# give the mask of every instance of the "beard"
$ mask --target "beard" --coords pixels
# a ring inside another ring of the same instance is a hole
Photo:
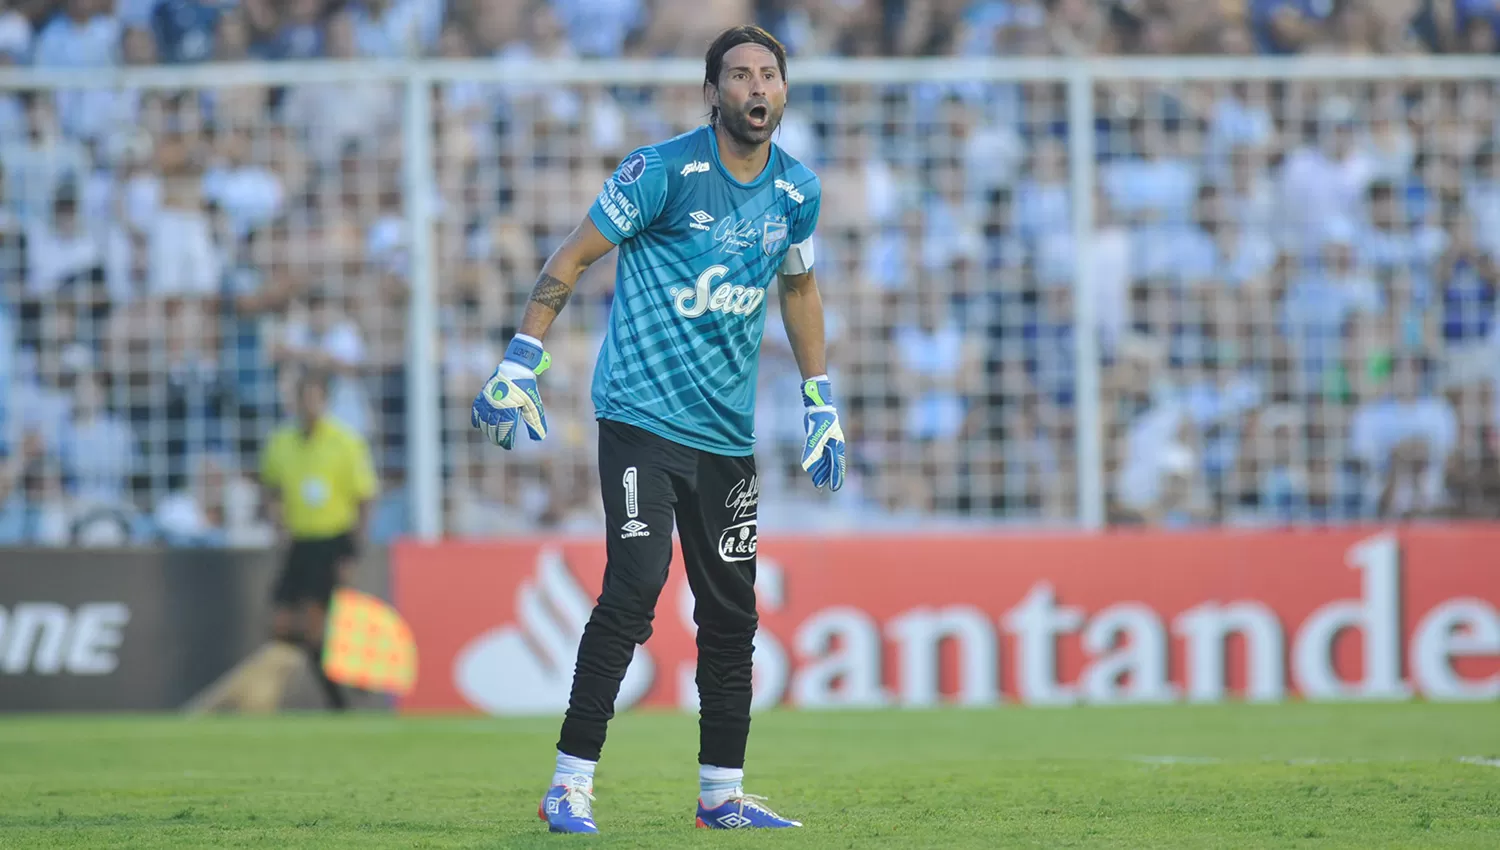
[[[728,135],[737,142],[746,146],[753,146],[762,144],[769,140],[780,123],[784,109],[777,109],[767,102],[761,101],[751,101],[734,110],[720,108],[720,121]]]

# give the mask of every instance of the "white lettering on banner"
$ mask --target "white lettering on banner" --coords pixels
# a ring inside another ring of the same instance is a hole
[[[1059,684],[1056,651],[1057,640],[1061,635],[1077,631],[1084,623],[1084,612],[1079,608],[1057,607],[1053,589],[1048,583],[1041,583],[1033,588],[1021,605],[1008,612],[1003,619],[1004,625],[1017,636],[1017,674],[1019,694],[1025,703],[1037,705],[1068,705],[1076,700],[1072,689]]]
[[[1174,632],[1185,639],[1187,647],[1186,681],[1188,686],[1187,698],[1194,702],[1219,702],[1226,697],[1227,681],[1225,662],[1227,638],[1232,634],[1240,634],[1245,641],[1247,660],[1246,699],[1253,702],[1273,702],[1285,698],[1284,634],[1275,612],[1260,602],[1240,602],[1223,606],[1207,603],[1188,610],[1175,619]]]
[[[880,707],[892,701],[882,686],[882,658],[880,633],[874,618],[858,608],[839,606],[826,609],[808,618],[797,631],[795,644],[798,655],[809,660],[794,673],[791,691],[794,704],[806,707]]]
[[[118,652],[124,641],[123,629],[130,621],[130,609],[122,602],[85,603],[72,612],[65,605],[49,602],[24,602],[15,604],[8,613],[0,606],[0,674],[15,675],[23,674],[96,676],[109,675],[119,668]]]
[[[1018,599],[926,604],[914,599],[877,615],[855,604],[833,604],[788,618],[789,572],[761,551],[755,592],[764,618],[754,637],[752,705],[756,710],[784,704],[805,708],[999,704],[1008,698],[1031,705],[1218,702],[1236,695],[1257,703],[1285,700],[1293,683],[1306,699],[1398,699],[1418,693],[1435,700],[1500,700],[1500,613],[1494,600],[1454,595],[1411,615],[1404,633],[1399,538],[1381,533],[1349,547],[1341,567],[1359,579],[1358,599],[1314,597],[1288,610],[1307,611],[1316,600],[1324,602],[1298,621],[1282,621],[1272,598],[1187,600],[1166,615],[1159,606],[1126,599],[1091,610],[1063,597],[1049,580],[1021,587]],[[554,548],[543,548],[534,574],[516,594],[514,623],[482,633],[461,650],[453,667],[457,691],[473,706],[498,714],[553,713],[566,706],[576,648],[593,601]],[[69,639],[82,633],[61,607],[31,603],[0,619],[0,670],[103,667]],[[667,686],[650,699],[697,710],[696,661],[673,656]],[[620,690],[620,710],[645,699],[653,684],[653,657],[640,646]],[[724,500],[749,529],[759,482],[748,478]],[[1332,660],[1341,633],[1359,630],[1362,663]],[[692,643],[694,602],[689,585],[682,582],[676,592],[679,622]],[[1015,694],[1004,692],[1002,670],[1013,663]],[[1314,585],[1330,587],[1328,564]],[[1182,652],[1179,674],[1173,675],[1172,652]]]
[[[1309,699],[1341,699],[1354,698],[1395,699],[1410,696],[1410,691],[1401,680],[1399,548],[1394,534],[1386,533],[1361,542],[1352,548],[1346,558],[1350,566],[1362,572],[1363,600],[1329,603],[1319,608],[1303,623],[1292,651],[1292,675],[1303,696]],[[1342,631],[1358,627],[1363,633],[1363,682],[1353,686],[1339,680],[1333,666],[1332,654],[1334,641]]]
[[[957,704],[969,706],[982,706],[1000,702],[998,641],[983,611],[971,606],[953,606],[935,610],[926,608],[906,612],[892,620],[886,631],[899,643],[900,673],[900,702],[905,707],[935,706],[941,702],[939,675],[941,642],[951,639],[958,647],[959,668]]]
[[[548,714],[563,711],[567,706],[577,651],[593,602],[567,567],[560,552],[549,548],[540,553],[535,577],[524,582],[515,599],[516,624],[485,631],[462,648],[455,659],[453,677],[457,692],[473,706],[494,715]],[[636,704],[649,690],[654,677],[654,665],[647,647],[638,646],[620,687],[616,706],[622,710]]]
[[[1421,692],[1431,699],[1474,701],[1492,701],[1500,698],[1500,673],[1480,682],[1468,682],[1455,673],[1452,658],[1500,655],[1500,612],[1483,600],[1465,598],[1452,600],[1438,605],[1424,619],[1417,629],[1412,641],[1411,664],[1413,673]]]
[[[1160,619],[1152,609],[1140,603],[1122,603],[1105,609],[1093,618],[1083,632],[1083,647],[1086,652],[1096,657],[1081,675],[1080,693],[1084,701],[1098,703],[1154,703],[1169,702],[1177,695],[1167,681],[1168,648],[1166,635]]]

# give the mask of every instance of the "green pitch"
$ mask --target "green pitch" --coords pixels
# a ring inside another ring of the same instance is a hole
[[[756,717],[751,740],[748,789],[809,826],[777,834],[712,834],[694,829],[696,728],[690,716],[634,713],[617,719],[596,781],[599,839],[547,835],[535,812],[554,755],[555,721],[298,716],[264,719],[0,718],[0,848],[334,848],[552,847],[592,840],[609,847],[934,847],[1500,847],[1500,705],[1400,704],[1105,708],[853,713],[769,713]]]

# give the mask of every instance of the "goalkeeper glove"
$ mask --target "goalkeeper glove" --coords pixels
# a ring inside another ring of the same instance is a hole
[[[843,486],[845,475],[845,439],[833,401],[830,381],[825,376],[804,381],[802,388],[806,439],[803,448],[801,462],[802,468],[811,474],[815,488],[827,485],[830,491],[837,491]]]
[[[492,442],[507,450],[513,448],[518,420],[524,422],[531,438],[536,441],[544,440],[547,430],[546,416],[536,378],[550,366],[550,354],[543,351],[539,341],[518,335],[511,342],[504,358],[473,402],[471,417],[471,426],[484,431]]]

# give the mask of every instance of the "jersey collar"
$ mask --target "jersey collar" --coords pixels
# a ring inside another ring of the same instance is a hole
[[[742,188],[753,189],[765,184],[771,177],[779,155],[779,148],[774,142],[770,142],[770,152],[765,166],[760,173],[750,182],[741,182],[725,167],[720,158],[717,141],[716,130],[712,124],[704,125],[704,129],[708,137],[708,145],[713,163],[720,174],[732,184]]]

